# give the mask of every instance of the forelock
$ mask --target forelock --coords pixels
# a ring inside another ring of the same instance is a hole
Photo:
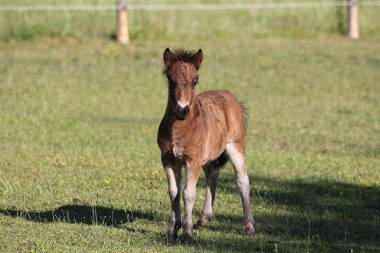
[[[192,62],[194,54],[195,54],[194,51],[187,51],[181,48],[179,49],[174,50],[174,54],[179,61],[188,62]]]

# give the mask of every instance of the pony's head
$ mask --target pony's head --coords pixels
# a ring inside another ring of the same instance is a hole
[[[174,111],[175,116],[179,120],[184,120],[189,115],[195,96],[195,88],[199,78],[198,73],[203,57],[203,54],[201,49],[196,53],[181,49],[171,52],[168,47],[163,54],[165,67],[163,72],[168,78],[169,101]]]

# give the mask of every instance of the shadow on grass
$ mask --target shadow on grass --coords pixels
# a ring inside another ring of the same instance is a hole
[[[34,222],[64,222],[78,224],[96,225],[115,226],[121,227],[124,223],[133,223],[136,219],[155,220],[157,219],[157,214],[155,213],[136,211],[114,209],[102,206],[78,205],[66,205],[55,209],[43,212],[39,212],[15,210],[12,209],[0,210],[0,213],[14,217],[21,217]]]
[[[236,214],[220,213],[216,210],[215,216],[205,231],[215,231],[215,236],[209,233],[199,232],[198,236],[188,245],[192,247],[199,247],[203,250],[243,252],[273,252],[273,247],[265,249],[268,242],[280,245],[279,252],[304,252],[306,248],[312,248],[314,252],[376,252],[380,252],[380,191],[378,187],[363,186],[345,183],[328,181],[321,181],[317,182],[272,180],[268,178],[251,177],[253,215],[256,222],[256,231],[259,235],[248,237],[242,236],[242,214]],[[101,225],[115,227],[133,232],[152,235],[148,225],[144,228],[132,226],[136,220],[143,220],[148,223],[155,222],[162,224],[168,219],[169,214],[164,211],[158,213],[151,211],[113,209],[108,207],[87,205],[79,200],[75,200],[75,204],[63,206],[43,212],[35,212],[16,210],[0,210],[0,214],[16,217],[21,217],[34,222],[64,222],[78,224]],[[224,188],[224,193],[218,194],[234,194],[239,199],[235,186],[233,174],[229,173],[221,177],[220,187]],[[222,198],[216,197],[216,203],[222,205],[224,210],[228,210]],[[179,241],[173,241],[165,244],[175,247]],[[156,237],[164,238],[164,234],[152,234]],[[202,188],[204,184],[200,179],[199,184]],[[198,217],[194,213],[193,220]]]
[[[251,197],[254,202],[253,214],[256,224],[256,231],[288,242],[295,241],[312,243],[313,247],[325,250],[330,249],[326,252],[350,252],[351,248],[355,252],[380,252],[380,186],[369,186],[323,180],[315,182],[311,182],[304,180],[285,181],[259,177],[251,177],[250,181],[251,187]],[[242,231],[242,216],[221,214],[216,211],[214,215],[215,224],[211,221],[208,229],[215,231]],[[222,175],[218,186],[223,194],[232,194],[238,196],[236,189],[234,176],[231,172],[226,175]],[[205,187],[205,183],[201,179],[199,183],[200,187]],[[216,204],[221,201],[216,195]],[[221,207],[226,203],[220,203]]]

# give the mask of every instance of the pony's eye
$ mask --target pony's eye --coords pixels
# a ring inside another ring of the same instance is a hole
[[[169,87],[172,89],[176,88],[175,87],[175,83],[170,77],[168,80]]]
[[[192,81],[193,86],[197,85],[198,83],[198,78],[193,79],[193,83]]]

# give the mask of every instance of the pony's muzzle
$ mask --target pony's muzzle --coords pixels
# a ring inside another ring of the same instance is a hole
[[[186,107],[181,107],[181,106],[177,104],[175,108],[175,112],[177,119],[182,120],[183,120],[189,115],[190,109],[189,105],[184,106]]]

